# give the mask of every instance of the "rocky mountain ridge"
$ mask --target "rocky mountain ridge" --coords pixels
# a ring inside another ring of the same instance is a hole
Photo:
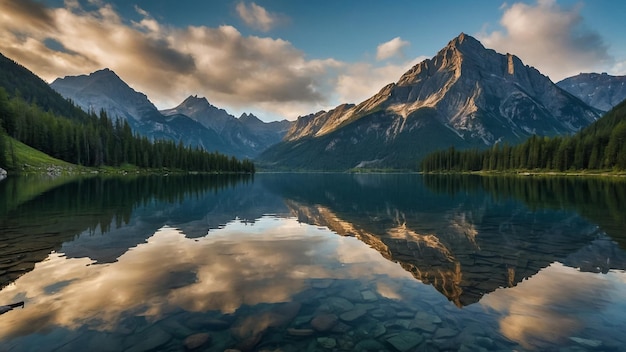
[[[210,151],[216,151],[242,158],[252,158],[271,145],[280,141],[289,128],[290,122],[284,121],[266,123],[251,115],[246,114],[243,120],[237,119],[224,110],[211,105],[205,97],[190,96],[175,108],[159,111],[145,94],[135,91],[110,69],[103,69],[87,75],[69,76],[55,80],[50,86],[66,98],[70,99],[85,111],[93,111],[97,113],[101,110],[106,111],[109,117],[115,119],[119,118],[128,121],[133,130],[152,139],[169,139],[183,142],[189,145],[198,146]]]
[[[626,76],[614,76],[603,73],[581,73],[578,75],[567,78],[557,83],[557,86],[567,91],[580,99],[589,105],[604,112],[608,111],[621,102],[626,99]]]
[[[283,142],[271,148],[260,156],[260,160],[269,167],[303,167],[302,163],[294,163],[291,156],[324,153],[327,157],[317,157],[318,162],[310,167],[321,169],[346,169],[363,166],[413,168],[411,164],[432,150],[454,146],[460,148],[487,147],[499,142],[518,142],[534,134],[549,135],[572,133],[596,120],[600,113],[560,88],[534,68],[524,65],[518,57],[510,54],[503,55],[484,47],[477,39],[462,33],[447,44],[437,55],[414,66],[397,81],[382,88],[378,93],[357,105],[342,105],[330,111],[299,117]],[[343,162],[324,163],[324,160],[336,160],[343,156],[349,155]],[[354,149],[363,149],[363,153],[357,153]]]

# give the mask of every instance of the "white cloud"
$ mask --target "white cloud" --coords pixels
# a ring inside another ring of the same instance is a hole
[[[380,61],[388,59],[397,56],[404,58],[403,48],[410,45],[410,43],[401,39],[400,37],[396,37],[391,40],[382,44],[378,45],[377,50],[376,59]]]
[[[611,70],[611,73],[615,75],[626,75],[626,60],[624,61],[623,61],[615,63]]]
[[[388,64],[384,66],[375,66],[369,63],[358,63],[347,66],[344,72],[340,73],[337,79],[336,89],[340,102],[359,103],[377,93],[381,88],[390,83],[397,81],[403,73],[416,64],[427,58],[425,57],[419,57],[412,60],[403,62],[399,64]]]
[[[517,55],[527,64],[534,66],[540,71],[548,76],[555,82],[566,77],[583,72],[597,71],[609,66],[612,60],[608,53],[608,48],[598,33],[585,27],[583,19],[580,14],[580,5],[569,8],[560,7],[555,0],[538,0],[536,4],[515,3],[503,6],[504,12],[500,22],[504,30],[497,30],[490,33],[484,32],[477,36],[486,47],[494,49],[499,52],[509,52]]]
[[[501,314],[499,325],[501,333],[510,340],[516,341],[526,348],[533,349],[541,348],[546,343],[551,344],[565,339],[569,336],[576,336],[585,326],[583,318],[600,311],[611,311],[614,305],[620,304],[619,300],[604,299],[608,297],[615,297],[615,292],[619,290],[606,277],[592,273],[582,273],[573,268],[567,267],[559,263],[553,263],[532,277],[519,283],[515,288],[499,289],[481,298],[480,304]],[[599,297],[592,302],[587,298]],[[579,285],[583,280],[585,285]],[[580,302],[589,302],[584,305]]]
[[[280,22],[280,16],[269,12],[264,8],[253,2],[248,5],[243,2],[239,2],[236,7],[236,10],[241,19],[250,27],[266,32],[270,30]]]

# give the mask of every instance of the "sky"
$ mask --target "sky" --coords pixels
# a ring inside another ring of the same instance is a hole
[[[190,95],[205,97],[213,104],[238,117],[242,113],[252,113],[265,121],[294,120],[299,116],[331,109],[342,103],[358,103],[372,96],[388,83],[395,82],[413,65],[432,57],[460,32],[473,36],[485,46],[498,52],[515,54],[526,64],[536,68],[555,82],[582,72],[606,72],[613,75],[626,75],[626,2],[609,0],[574,0],[464,1],[456,0],[426,1],[320,0],[316,1],[272,0],[0,0],[0,53],[20,63],[49,83],[59,77],[87,74],[105,68],[111,69],[134,89],[143,93],[160,109],[174,108]]]

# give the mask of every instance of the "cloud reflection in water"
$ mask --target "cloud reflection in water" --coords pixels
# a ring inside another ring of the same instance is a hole
[[[52,253],[45,262],[38,263],[34,269],[0,292],[0,301],[8,302],[18,298],[26,300],[26,309],[7,313],[0,322],[0,340],[43,331],[56,327],[76,329],[86,325],[95,330],[115,331],[124,318],[140,314],[153,322],[178,309],[197,312],[219,310],[225,313],[233,312],[243,305],[288,302],[296,294],[309,287],[310,279],[323,278],[372,280],[380,276],[411,279],[410,274],[355,238],[338,236],[329,230],[300,223],[295,219],[281,219],[265,216],[251,225],[236,220],[200,239],[188,239],[178,229],[163,227],[143,244],[129,250],[113,263],[97,265],[87,258],[67,258],[58,253]],[[381,293],[388,297],[402,297],[387,284]]]
[[[515,289],[499,289],[483,297],[481,304],[500,312],[502,316],[499,323],[502,334],[528,348],[532,346],[546,346],[556,343],[563,343],[569,338],[598,329],[603,329],[605,322],[593,321],[594,317],[603,316],[599,312],[612,310],[621,300],[611,294],[624,291],[625,287],[619,288],[619,277],[626,277],[624,273],[614,272],[608,274],[612,276],[617,274],[618,278],[589,273],[579,272],[576,268],[567,267],[559,263],[554,263],[533,277],[518,284]],[[619,319],[626,323],[623,317]]]

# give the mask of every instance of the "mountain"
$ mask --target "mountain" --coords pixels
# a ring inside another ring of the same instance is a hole
[[[173,109],[159,111],[146,95],[133,89],[111,70],[103,69],[87,75],[71,76],[56,79],[50,86],[86,111],[93,111],[97,113],[104,109],[110,117],[126,120],[135,132],[153,139],[165,139],[183,142],[188,145],[201,147],[209,151],[216,151],[242,158],[252,158],[270,145],[279,142],[287,131],[289,123],[285,121],[280,123],[265,123],[255,118],[259,123],[244,123],[226,112],[208,103],[207,98],[190,97]]]
[[[237,155],[244,155],[248,157],[254,157],[270,146],[279,142],[287,132],[291,124],[288,120],[266,123],[251,114],[244,114],[238,119],[223,109],[218,108],[209,103],[205,97],[189,96],[181,104],[174,108],[160,111],[165,117],[178,116],[186,116],[199,123],[207,129],[214,131],[219,135],[222,140],[234,150]]]
[[[153,139],[168,139],[176,141],[183,140],[186,144],[203,147],[207,150],[220,150],[227,154],[231,152],[214,131],[208,130],[198,123],[187,118],[177,116],[167,119],[163,116],[145,94],[136,91],[129,86],[114,72],[108,69],[103,69],[87,75],[71,76],[57,79],[49,85],[66,98],[71,100],[85,111],[92,111],[96,113],[103,109],[111,118],[126,120],[135,132]]]
[[[114,72],[106,68],[87,75],[73,76],[67,76],[63,78],[58,78],[49,85],[64,97],[71,99],[86,112],[93,111],[97,114],[103,108],[111,118],[120,118],[128,121],[131,126],[138,128],[145,122],[151,120],[162,123],[164,122],[153,103],[149,101],[146,95],[136,91],[130,87]]]
[[[599,112],[560,88],[534,68],[524,65],[520,59],[510,54],[503,55],[484,47],[478,40],[462,33],[431,59],[424,60],[407,71],[399,80],[384,87],[375,95],[357,105],[341,105],[334,109],[298,118],[282,142],[268,149],[256,160],[267,168],[290,168],[342,170],[363,167],[415,168],[417,161],[428,152],[451,146],[459,148],[485,148],[499,142],[519,142],[534,134],[553,135],[572,133],[588,125],[599,117]]]
[[[571,77],[565,79],[555,84],[575,96],[594,108],[607,112],[626,98],[626,76],[614,76],[604,73],[600,74],[596,73],[581,73],[581,74]]]

